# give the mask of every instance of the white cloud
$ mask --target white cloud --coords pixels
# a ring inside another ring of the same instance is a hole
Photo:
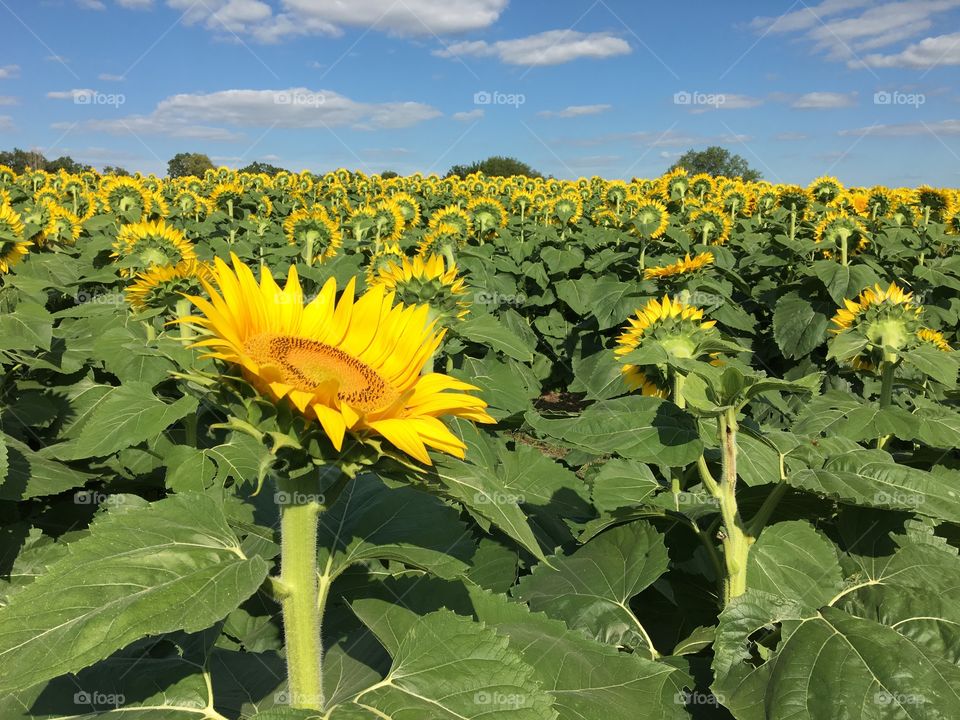
[[[449,58],[466,56],[495,57],[505,64],[529,66],[542,66],[560,64],[583,58],[604,58],[631,53],[631,47],[625,40],[607,32],[584,33],[570,30],[552,30],[525,37],[488,43],[484,41],[469,41],[452,44],[434,52],[436,56]]]
[[[846,61],[852,67],[864,67],[868,65],[860,56],[868,51],[890,46],[916,37],[941,22],[937,16],[960,6],[960,0],[900,0],[878,3],[859,0],[826,0],[819,5],[805,8],[777,18],[755,18],[751,25],[757,31],[763,33],[798,33],[811,42],[814,51],[822,53],[829,59]]]
[[[481,119],[485,114],[483,109],[479,108],[474,110],[457,112],[452,115],[452,119],[463,122],[467,122]]]
[[[796,98],[790,103],[791,107],[799,109],[833,109],[853,107],[857,105],[856,99],[857,93],[817,92],[809,92]]]
[[[182,13],[185,24],[198,24],[216,33],[248,35],[261,42],[272,43],[287,37],[301,35],[342,35],[345,27],[363,27],[395,35],[425,36],[481,30],[496,22],[509,0],[361,0],[321,2],[314,0],[282,0],[281,9],[261,0],[167,0],[167,5]],[[142,8],[151,6],[149,0],[119,0],[128,7]]]
[[[809,139],[809,135],[798,132],[782,132],[774,136],[775,140],[787,142],[792,142],[803,141]]]
[[[98,79],[104,81],[113,82],[117,82],[124,81],[125,77],[122,75],[118,75],[106,73],[102,73],[98,75]]]
[[[13,106],[19,104],[19,98],[12,96],[0,96],[0,106]]]
[[[303,128],[350,127],[356,129],[383,129],[408,127],[441,115],[439,111],[429,105],[413,102],[364,103],[356,101],[332,91],[315,91],[300,87],[281,90],[228,90],[205,94],[179,94],[163,99],[149,115],[133,115],[115,119],[92,120],[81,123],[80,129],[119,134],[132,133],[214,140],[236,140],[244,136],[227,128]],[[68,93],[56,93],[57,97],[73,97]]]
[[[927,69],[938,65],[943,66],[960,65],[960,32],[926,38],[919,42],[911,45],[898,53],[888,55],[878,54],[870,54],[859,60],[850,61],[849,66],[854,67],[866,66],[882,68],[893,67],[904,67],[920,69]]]
[[[106,9],[105,3],[100,0],[77,0],[77,4],[83,9],[102,11]]]
[[[91,97],[97,94],[97,90],[86,88],[81,89],[73,89],[66,91],[54,91],[48,92],[46,96],[48,99],[69,100],[77,102],[78,98],[84,97]]]
[[[613,107],[608,104],[596,104],[592,105],[572,105],[558,111],[542,111],[538,113],[539,116],[548,118],[552,117],[563,118],[569,118],[599,114],[609,110]]]
[[[20,73],[20,67],[17,65],[8,65],[4,66],[0,66],[0,79],[10,79],[19,77]]]
[[[734,110],[754,108],[763,104],[764,100],[746,95],[723,93],[698,93],[689,94],[691,101],[689,113],[694,114],[701,114],[713,110]],[[699,97],[703,100],[694,100]]]
[[[940,121],[925,123],[921,122],[872,126],[839,131],[840,136],[869,136],[900,137],[924,135],[960,135],[960,119],[948,119]]]
[[[0,116],[0,132],[11,132],[16,130],[12,117],[8,116]]]
[[[153,0],[115,0],[118,4],[125,8],[130,9],[142,10],[151,8],[153,4]]]

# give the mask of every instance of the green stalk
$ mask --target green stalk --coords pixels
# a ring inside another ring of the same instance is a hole
[[[894,362],[884,359],[881,363],[881,388],[879,400],[880,408],[883,409],[889,407],[892,403],[892,394],[896,371],[899,362]],[[891,435],[886,435],[877,439],[877,448],[882,449],[890,439]]]
[[[682,373],[672,370],[673,388],[672,399],[675,404],[682,409],[685,408],[685,402],[682,393],[685,377]],[[680,479],[681,477],[681,468],[672,468],[671,491],[674,497],[674,502],[675,510],[679,511],[679,495],[682,490]]]
[[[796,226],[796,211],[791,209],[790,214],[790,232],[789,237],[791,242],[795,240]]]
[[[284,477],[277,485],[287,500],[281,506],[281,563],[280,586],[282,590],[282,607],[285,638],[290,707],[319,710],[323,707],[321,622],[317,570],[317,525],[321,506],[307,484]]]
[[[718,417],[718,425],[722,447],[722,476],[719,486],[719,503],[725,531],[723,542],[727,576],[724,588],[724,600],[726,604],[746,592],[747,557],[752,539],[747,535],[738,511],[736,496],[737,466],[737,446],[736,435],[738,427],[735,408],[729,407],[724,414]]]
[[[846,234],[841,234],[841,249],[842,265],[847,267],[848,263],[848,238]]]

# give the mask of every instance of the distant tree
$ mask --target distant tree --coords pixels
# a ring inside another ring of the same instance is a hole
[[[692,149],[683,154],[679,159],[670,169],[671,171],[681,167],[685,169],[691,174],[705,173],[714,176],[739,177],[749,181],[756,180],[761,177],[761,173],[751,168],[745,158],[719,146],[712,146],[700,151]]]
[[[268,163],[256,161],[240,169],[240,172],[244,173],[257,174],[263,173],[272,176],[285,171],[284,169]]]
[[[62,156],[54,160],[47,162],[44,169],[50,172],[56,172],[62,169],[68,173],[76,174],[82,172],[92,169],[91,166],[82,164],[75,161],[70,156]]]
[[[391,170],[387,170],[379,174],[382,179],[390,179],[398,177],[398,173]]]
[[[103,175],[130,176],[130,173],[125,169],[121,167],[117,166],[111,166],[109,165],[104,167],[101,174]]]
[[[492,177],[519,175],[530,177],[543,177],[543,175],[527,164],[515,158],[502,156],[492,156],[484,160],[467,165],[455,165],[447,172],[447,177],[455,176],[464,177],[469,174],[479,172]]]
[[[168,176],[172,178],[191,176],[202,177],[205,171],[209,169],[214,169],[214,165],[210,159],[206,154],[198,153],[178,153],[168,161]]]

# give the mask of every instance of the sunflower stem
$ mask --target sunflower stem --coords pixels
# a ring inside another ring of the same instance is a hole
[[[792,243],[795,240],[796,226],[796,211],[791,209],[790,214],[790,231],[789,238]]]
[[[317,526],[321,506],[316,495],[310,493],[311,486],[301,481],[282,477],[278,483],[281,499],[281,572],[279,580],[285,592],[281,602],[285,637],[290,705],[295,708],[321,710],[324,703],[322,680],[322,652],[317,564]]]
[[[889,407],[892,403],[892,394],[897,366],[899,362],[891,362],[885,359],[881,364],[881,388],[879,400],[880,408],[883,409]],[[883,449],[891,436],[888,434],[877,439],[877,449]]]
[[[181,298],[176,302],[175,311],[177,318],[182,322],[178,323],[180,331],[180,339],[184,346],[189,346],[194,341],[196,334],[193,328],[190,324],[184,321],[191,316],[192,302],[186,298]]]
[[[724,587],[724,600],[726,604],[746,592],[747,559],[752,538],[748,536],[738,510],[736,495],[737,467],[737,431],[736,408],[730,407],[718,417],[718,427],[722,448],[722,475],[719,485],[718,499],[724,526],[723,547],[727,575]]]
[[[841,249],[842,265],[847,267],[848,263],[848,239],[846,235],[842,233],[841,238]]]

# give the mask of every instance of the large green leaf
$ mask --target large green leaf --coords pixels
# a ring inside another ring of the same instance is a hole
[[[528,603],[532,611],[543,611],[552,617],[565,621],[568,626],[585,630],[599,641],[613,645],[651,649],[649,635],[630,607],[630,601],[665,572],[668,565],[668,555],[662,536],[647,522],[635,522],[614,528],[598,536],[569,556],[558,555],[551,558],[552,567],[537,565],[531,574],[522,578],[515,592],[516,599]]]
[[[148,384],[129,383],[115,388],[97,404],[75,438],[46,449],[45,454],[66,460],[105,456],[156,437],[176,421],[196,412],[197,400],[189,395],[169,404],[155,396]]]
[[[51,565],[43,575],[11,597],[10,604],[0,612],[0,662],[6,670],[0,677],[0,691],[19,689],[87,666],[135,640],[148,635],[178,630],[197,631],[212,625],[254,593],[266,576],[268,566],[260,557],[244,558],[238,541],[217,504],[205,495],[185,494],[147,505],[121,506],[96,520],[89,535],[69,544],[67,554]]]
[[[465,572],[468,567],[465,561],[473,554],[474,547],[469,530],[459,519],[459,512],[434,496],[410,487],[388,488],[377,477],[361,476],[347,485],[335,503],[321,515],[319,533],[319,571],[328,581],[337,576],[350,565],[365,560],[393,560],[425,570],[440,577],[453,578]]]
[[[509,647],[509,640],[484,625],[446,611],[439,611],[417,619],[407,630],[393,658],[393,663],[386,678],[354,696],[351,705],[376,711],[379,717],[388,717],[394,720],[470,720],[482,718],[486,720],[552,720],[558,716],[552,707],[552,698],[542,687],[533,668]]]
[[[931,517],[960,523],[960,492],[949,479],[915,468],[894,463],[885,452],[873,450],[860,450],[833,457],[820,469],[805,469],[789,474],[787,482],[796,487],[826,495],[845,502],[872,507],[907,510]]]
[[[526,413],[527,422],[539,433],[560,439],[579,449],[595,454],[614,453],[646,463],[676,466],[686,465],[696,460],[703,448],[693,417],[671,403],[658,398],[642,396],[631,396],[599,402],[589,407],[579,417],[560,419],[547,419],[533,412]]]
[[[485,315],[467,320],[458,326],[458,332],[464,337],[485,346],[491,347],[517,360],[524,362],[532,362],[534,346],[529,335],[521,337],[518,333],[504,325],[491,315]]]
[[[718,681],[713,688],[738,720],[783,720],[799,718],[835,718],[840,707],[844,717],[867,720],[915,720],[948,719],[960,706],[960,668],[881,623],[852,616],[836,608],[824,607],[809,616],[784,620],[782,624],[783,639],[770,659],[758,667],[749,669],[735,682]]]
[[[624,507],[633,507],[642,505],[662,487],[647,465],[633,460],[611,459],[603,465],[593,479],[593,488],[592,493],[595,506],[602,511],[611,511]]]
[[[447,495],[460,502],[476,516],[496,526],[529,552],[541,560],[546,559],[529,524],[527,517],[519,505],[522,499],[518,494],[509,492],[504,486],[502,478],[488,467],[465,462],[451,457],[444,457],[436,463],[436,476]]]
[[[799,520],[778,523],[764,528],[758,539],[750,548],[747,569],[747,586],[784,597],[792,598],[806,608],[813,609],[830,600],[842,587],[842,573],[835,546],[808,523]]]
[[[33,451],[27,444],[0,433],[0,442],[2,442],[4,471],[0,473],[0,500],[17,500],[58,494],[67,490],[83,486],[91,476]]]
[[[829,321],[828,316],[814,307],[812,303],[796,292],[789,292],[779,299],[774,311],[773,324],[774,338],[786,358],[799,358],[807,354],[824,342]]]

